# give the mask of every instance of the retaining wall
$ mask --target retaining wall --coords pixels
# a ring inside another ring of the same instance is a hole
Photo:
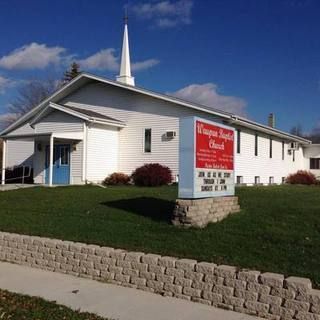
[[[285,278],[282,274],[266,273],[260,273],[259,271],[239,270],[235,267],[197,261],[137,252],[128,252],[123,250],[58,240],[0,232],[0,260],[52,271],[64,273],[98,280],[179,298],[271,319],[320,320],[320,290],[313,290],[310,279],[293,277]]]

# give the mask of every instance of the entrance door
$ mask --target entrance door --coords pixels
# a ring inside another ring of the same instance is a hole
[[[53,179],[52,184],[70,184],[70,145],[63,144],[65,145],[54,145],[53,158]],[[45,181],[47,185],[49,182],[49,145],[46,148],[46,153],[45,176]]]

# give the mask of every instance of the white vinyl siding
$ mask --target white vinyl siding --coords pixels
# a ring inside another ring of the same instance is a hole
[[[60,111],[53,111],[48,115],[35,124],[35,133],[45,133],[56,132],[58,133],[63,132],[76,132],[83,131],[83,120],[77,118],[73,116],[67,114]]]
[[[174,104],[108,85],[93,83],[86,86],[64,99],[61,103],[80,108],[84,108],[98,112],[110,117],[123,121],[127,126],[119,131],[119,171],[129,174],[138,167],[146,163],[152,163],[156,162],[170,167],[174,175],[178,174],[179,118],[189,116],[198,116],[209,120],[218,121],[213,115],[190,109]],[[285,160],[282,160],[282,140],[272,136],[272,158],[269,157],[269,136],[259,132],[258,157],[254,155],[255,133],[241,126],[241,150],[240,154],[235,153],[235,176],[243,176],[243,183],[254,184],[255,175],[260,177],[260,183],[268,184],[270,175],[274,177],[274,183],[281,183],[283,177],[300,169],[306,168],[306,163],[303,157],[303,151],[301,147],[295,154],[296,161],[292,161],[292,156],[288,155],[287,149],[289,140],[285,145]],[[152,128],[152,153],[144,153],[144,128]],[[170,140],[165,139],[165,131],[177,131],[177,136]],[[88,170],[94,170],[88,162]],[[88,150],[90,145],[88,140]],[[102,174],[99,178],[103,179]]]
[[[267,135],[259,134],[258,152],[258,156],[254,156],[254,152],[253,152],[255,140],[255,133],[246,129],[242,129],[241,135],[242,141],[241,155],[236,153],[235,160],[235,167],[236,175],[240,175],[244,177],[243,182],[247,184],[254,184],[255,178],[256,176],[260,176],[260,183],[267,184],[269,183],[269,177],[274,176],[274,183],[282,183],[282,177],[301,169],[305,168],[303,157],[303,151],[301,147],[296,153],[296,161],[292,162],[292,155],[288,155],[288,143],[285,143],[284,148],[284,160],[282,160],[282,140],[278,139],[275,137],[272,138],[272,158],[270,158],[270,137]]]
[[[31,127],[29,123],[24,123],[16,129],[7,134],[9,135],[8,136],[18,135],[22,135],[33,134],[34,133],[34,129]]]
[[[158,163],[170,167],[175,177],[178,173],[178,157],[179,135],[179,118],[189,116],[195,115],[214,120],[213,116],[203,112],[199,112],[170,103],[131,92],[129,92],[123,89],[99,84],[90,84],[64,99],[61,103],[80,108],[85,108],[122,121],[126,124],[125,128],[120,129],[119,136],[119,171],[130,174],[138,167],[147,163]],[[144,153],[144,128],[152,128],[152,153]],[[166,131],[176,131],[177,136],[172,139],[166,139],[165,136]],[[90,145],[88,141],[88,149]]]
[[[42,142],[37,142],[36,140],[35,144],[34,163],[34,182],[38,184],[42,184],[45,183],[45,160],[46,144]],[[37,144],[41,145],[41,150],[38,150]]]
[[[81,184],[85,182],[82,179],[82,162],[83,156],[82,158],[83,152],[83,142],[81,141],[77,142],[71,143],[70,148],[70,155],[71,160],[70,165],[71,179],[70,183],[73,184]],[[68,142],[65,143],[68,144]]]
[[[119,133],[118,128],[109,126],[91,125],[93,126],[88,126],[87,141],[87,180],[90,182],[100,182],[104,180],[108,175],[114,172],[118,171],[119,149]]]
[[[11,167],[23,165],[32,167],[33,165],[33,160],[34,144],[33,140],[19,140],[16,139],[12,140],[7,140],[7,147],[6,151],[7,151],[6,167]]]

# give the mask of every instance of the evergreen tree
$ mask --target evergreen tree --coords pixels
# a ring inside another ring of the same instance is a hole
[[[65,72],[64,75],[63,80],[63,84],[65,84],[69,82],[76,77],[81,73],[80,69],[80,65],[75,62],[73,62],[70,67],[70,69]]]

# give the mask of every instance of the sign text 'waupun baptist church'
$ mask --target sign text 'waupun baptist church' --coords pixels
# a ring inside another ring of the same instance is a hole
[[[179,198],[203,198],[210,197],[234,195],[234,141],[235,133],[233,128],[217,123],[196,117],[180,118],[179,171]]]

